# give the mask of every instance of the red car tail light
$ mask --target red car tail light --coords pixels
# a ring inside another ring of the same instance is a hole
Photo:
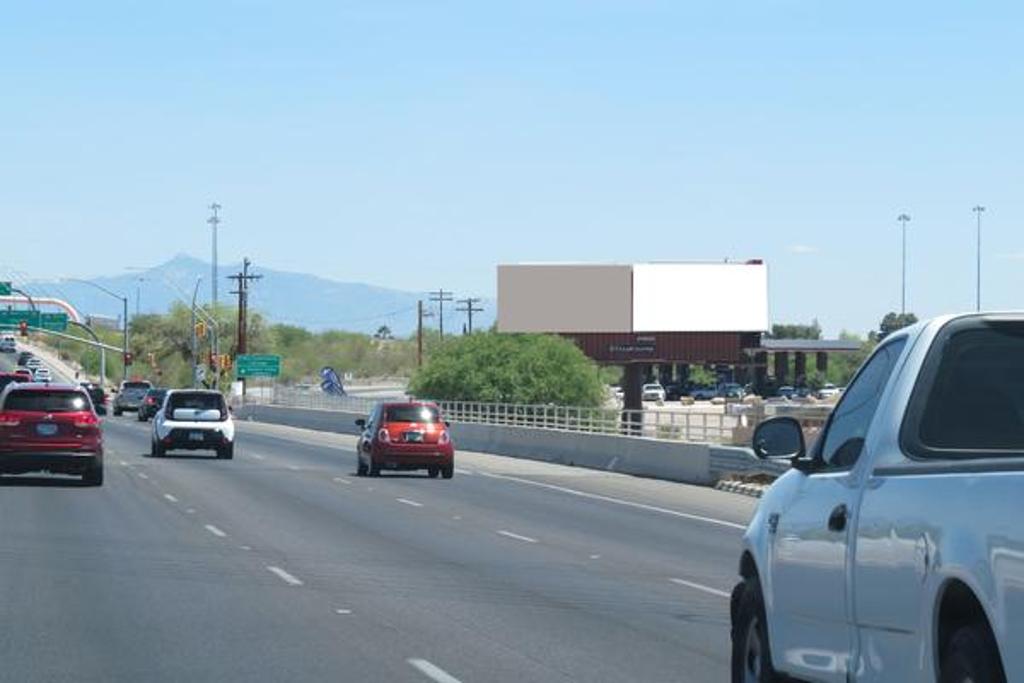
[[[387,428],[381,428],[378,433],[378,440],[386,443],[390,442],[390,436]]]
[[[16,416],[0,413],[0,428],[11,428],[16,427],[20,425],[20,419]]]
[[[99,422],[96,416],[89,414],[85,414],[83,415],[75,416],[73,424],[77,429],[93,429],[98,427]]]

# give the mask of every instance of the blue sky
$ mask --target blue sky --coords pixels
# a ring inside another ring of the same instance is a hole
[[[1024,106],[1024,7],[1019,3],[759,1],[669,2],[626,0],[481,2],[376,0],[364,2],[24,2],[5,7],[0,29],[0,224],[10,236],[0,266],[41,277],[99,275],[163,261],[179,252],[208,257],[207,203],[223,204],[222,258],[248,257],[265,266],[413,290],[447,287],[462,295],[494,295],[495,265],[500,262],[693,260],[762,257],[771,265],[771,315],[778,321],[820,320],[829,333],[866,330],[899,304],[898,213],[910,212],[909,307],[923,316],[974,307],[974,204],[985,204],[985,306],[1021,309],[1024,289],[1024,197],[1021,192]]]

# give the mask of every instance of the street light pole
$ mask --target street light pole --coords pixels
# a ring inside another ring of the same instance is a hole
[[[75,278],[62,278],[65,280],[88,285],[93,287],[121,301],[123,306],[123,316],[122,320],[123,328],[123,346],[122,350],[123,372],[122,380],[126,381],[128,377],[128,367],[126,361],[128,354],[129,341],[128,318],[128,304],[129,300],[128,296],[123,296],[116,293],[107,288],[92,281]]]
[[[214,314],[215,316],[218,299],[218,253],[217,232],[221,219],[219,219],[219,211],[222,207],[217,202],[213,202],[208,208],[212,211],[212,215],[206,220],[212,229],[212,256],[211,289],[211,302]]]
[[[897,220],[901,223],[902,229],[902,265],[901,288],[901,314],[906,314],[906,255],[907,251],[906,236],[906,227],[911,218],[908,214],[903,213],[898,216]]]
[[[977,244],[976,265],[976,310],[981,311],[981,240],[982,214],[985,210],[985,206],[977,205],[972,210],[976,215],[976,240]]]

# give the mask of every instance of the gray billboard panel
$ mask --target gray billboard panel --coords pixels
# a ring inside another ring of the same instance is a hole
[[[630,332],[632,324],[632,267],[627,265],[525,264],[523,265],[498,265],[498,329],[502,332],[546,332],[551,333]]]

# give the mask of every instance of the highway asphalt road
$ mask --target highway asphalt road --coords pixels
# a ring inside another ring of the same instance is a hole
[[[356,478],[353,438],[248,422],[241,425],[235,461],[218,461],[199,454],[149,458],[149,427],[131,415],[105,420],[107,483],[101,488],[83,488],[74,481],[45,476],[6,477],[0,487],[0,602],[6,626],[0,634],[0,681],[513,681],[722,681],[728,679],[728,594],[735,580],[740,537],[756,501],[714,490],[481,454],[458,453],[456,477],[450,482],[417,474]]]

